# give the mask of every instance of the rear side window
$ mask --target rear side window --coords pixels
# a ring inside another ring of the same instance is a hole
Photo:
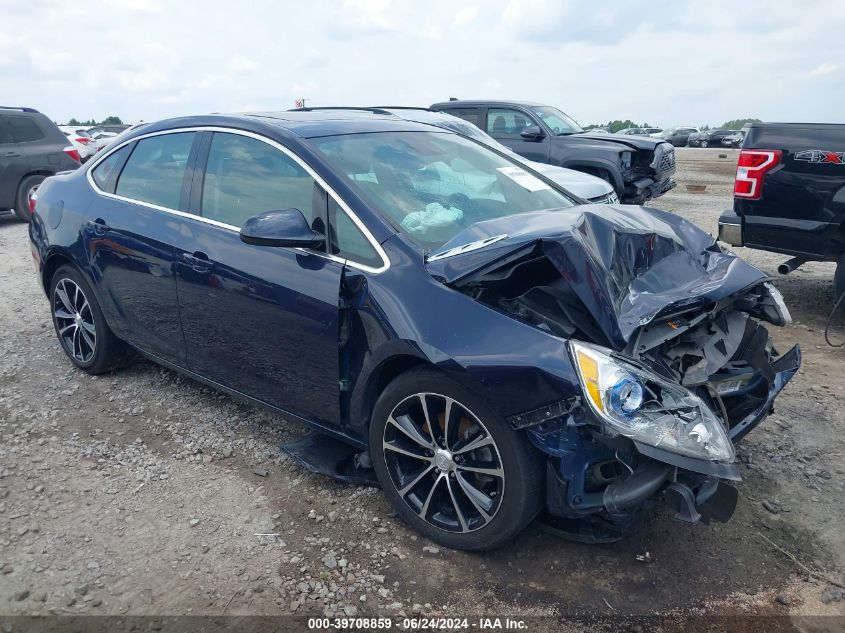
[[[107,192],[111,192],[116,174],[116,170],[119,170],[130,150],[131,144],[114,152],[96,166],[92,172],[92,178],[100,189]]]
[[[315,203],[320,199],[321,191],[315,188],[315,181],[297,162],[276,148],[258,139],[235,134],[215,133],[212,139],[204,178],[201,208],[204,217],[240,228],[249,217],[262,212],[290,208],[299,209],[311,226],[315,217]]]
[[[330,242],[332,254],[342,258],[347,259],[354,263],[359,263],[377,268],[383,265],[383,261],[370,242],[349,216],[331,196],[328,205],[331,238]]]
[[[444,110],[445,113],[461,118],[471,123],[476,126],[481,127],[479,108],[455,108],[453,109]]]
[[[20,116],[9,116],[8,121],[9,129],[14,142],[19,143],[31,142],[43,140],[46,136],[32,118]]]
[[[139,140],[118,179],[115,193],[124,197],[172,209],[178,209],[189,156],[195,133],[182,132],[157,136]]]

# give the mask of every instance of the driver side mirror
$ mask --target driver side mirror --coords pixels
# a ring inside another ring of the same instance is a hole
[[[245,222],[240,231],[240,238],[245,243],[255,245],[279,247],[321,248],[325,243],[325,237],[311,229],[301,210],[294,208],[279,210],[273,210],[260,213],[251,217]]]
[[[539,141],[546,137],[545,133],[541,130],[539,126],[530,126],[521,131],[520,136],[524,139],[530,141]]]

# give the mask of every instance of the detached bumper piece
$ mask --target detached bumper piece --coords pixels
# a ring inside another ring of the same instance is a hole
[[[380,485],[368,459],[361,459],[361,451],[348,444],[324,434],[316,432],[312,432],[303,439],[278,445],[281,450],[309,471],[324,475],[349,483],[376,487]]]

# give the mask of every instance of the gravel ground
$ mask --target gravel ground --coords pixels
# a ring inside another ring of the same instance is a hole
[[[660,613],[673,615],[758,614],[793,616],[845,613],[841,584],[845,567],[845,459],[842,369],[843,351],[826,346],[822,331],[832,303],[832,264],[808,264],[779,282],[796,323],[774,333],[780,347],[801,343],[805,365],[778,401],[777,412],[747,438],[739,451],[743,481],[737,514],[729,524],[688,526],[674,523],[657,508],[627,540],[605,547],[568,543],[531,526],[517,541],[498,551],[480,555],[440,549],[402,525],[378,490],[345,485],[307,472],[284,457],[276,445],[304,434],[302,426],[237,401],[141,360],[111,376],[91,377],[70,367],[51,328],[47,302],[36,281],[24,224],[0,219],[0,616],[46,614],[463,615],[486,614],[602,618]],[[736,151],[679,149],[678,187],[653,205],[676,212],[712,232],[721,211],[730,207]],[[737,253],[774,275],[781,256],[738,248]],[[687,193],[685,184],[707,184],[703,194]],[[832,335],[845,341],[845,332],[836,325]]]

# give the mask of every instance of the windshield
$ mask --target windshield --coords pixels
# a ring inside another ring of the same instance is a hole
[[[580,133],[584,131],[576,122],[567,115],[556,108],[545,106],[531,108],[532,112],[537,116],[541,118],[554,134],[559,136]]]
[[[474,142],[454,134],[431,132],[384,132],[326,137],[311,140],[312,145],[367,203],[398,230],[426,249],[435,249],[475,222],[532,211],[573,206],[572,201],[518,164]]]

